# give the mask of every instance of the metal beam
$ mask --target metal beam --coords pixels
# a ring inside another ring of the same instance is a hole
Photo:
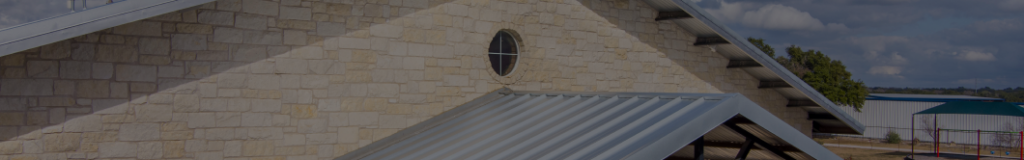
[[[730,60],[727,66],[727,68],[738,68],[757,67],[763,67],[762,65],[754,60]]]
[[[728,41],[720,36],[704,36],[700,37],[697,37],[696,40],[694,44],[695,46],[704,45],[710,45],[725,44],[729,44],[729,41]]]
[[[813,101],[809,100],[792,100],[792,99],[788,101],[787,106],[788,107],[819,107],[819,105]]]
[[[659,12],[655,20],[656,21],[669,20],[676,19],[689,18],[693,18],[691,15],[684,11],[662,11],[664,12]]]
[[[694,148],[694,156],[696,160],[701,160],[705,159],[704,150],[704,145],[705,141],[704,140],[704,136],[701,136],[693,143],[695,147]]]
[[[788,82],[782,81],[760,81],[758,88],[760,89],[771,88],[791,88],[792,86],[787,83]]]
[[[740,134],[747,138],[755,143],[759,144],[759,145],[780,157],[787,160],[794,160],[796,159],[792,157],[787,154],[783,151],[773,145],[769,144],[766,142],[760,139],[751,133],[743,129],[737,125],[731,123],[727,123],[723,125],[725,125],[735,132]]]
[[[745,141],[737,154],[735,158],[737,160],[745,160],[747,157],[749,153],[749,152],[754,145],[754,139],[756,139],[756,137],[747,137]]]

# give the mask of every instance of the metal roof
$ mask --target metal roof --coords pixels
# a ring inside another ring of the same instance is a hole
[[[745,37],[735,33],[724,24],[715,19],[693,2],[688,0],[643,0],[648,4],[660,12],[672,12],[685,11],[693,18],[686,18],[667,20],[673,22],[698,37],[711,36],[718,36],[730,43],[726,44],[712,45],[717,48],[716,51],[732,61],[753,61],[760,64],[760,67],[746,67],[741,69],[764,82],[782,81],[790,87],[784,87],[772,88],[792,101],[813,101],[818,106],[792,106],[804,108],[809,114],[818,115],[831,115],[833,119],[814,119],[814,131],[821,133],[837,133],[860,134],[866,127],[838,108],[841,107],[835,104],[777,62],[771,57],[765,54],[752,44],[747,41]]]
[[[936,102],[966,101],[987,101],[1002,102],[1006,99],[999,98],[985,97],[962,95],[939,95],[917,94],[904,94],[882,93],[872,93],[865,99],[870,100],[882,100],[905,101],[913,101]]]
[[[730,130],[716,129],[728,121],[741,117],[747,121],[737,126],[744,132],[762,140],[771,145],[761,147],[790,146],[795,149],[783,153],[796,159],[841,159],[834,154],[748,99],[739,94],[630,93],[569,93],[547,92],[512,92],[506,89],[489,94],[336,159],[661,159],[674,155],[685,155],[684,147],[701,136],[708,135],[706,141],[726,141],[722,144],[742,143],[744,136]],[[729,152],[728,147],[710,147],[708,157],[736,155],[736,152]],[[753,157],[761,156],[772,157],[774,152],[754,152]]]
[[[215,0],[138,0],[136,1],[125,1],[111,4],[100,7],[36,21],[0,30],[0,56],[5,56],[14,53],[60,41],[143,19],[152,17],[203,4],[214,1]]]

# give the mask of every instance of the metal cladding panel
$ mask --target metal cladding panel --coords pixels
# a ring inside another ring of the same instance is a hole
[[[1021,117],[984,115],[940,114],[933,118],[931,114],[918,114],[912,120],[910,115],[942,104],[945,102],[905,101],[881,100],[867,100],[860,113],[851,107],[842,107],[843,111],[849,114],[866,125],[866,129],[863,135],[844,135],[853,137],[882,138],[890,131],[897,132],[902,140],[911,140],[914,136],[922,141],[933,141],[925,128],[935,122],[939,128],[948,129],[969,130],[1002,131],[1019,132],[1013,129],[1020,127],[1007,128],[1007,125],[1016,126],[1021,126],[1024,121]],[[969,132],[942,132],[942,142],[951,142],[963,144],[973,144],[977,142],[977,133]],[[999,145],[994,139],[994,134],[986,134],[982,137],[981,145]],[[916,128],[913,136],[911,134],[911,128]]]
[[[767,111],[739,94],[683,94],[661,93],[562,93],[540,92],[517,92],[493,95],[489,98],[469,103],[362,148],[337,159],[646,159],[659,159],[667,157],[699,137],[708,133],[743,110],[748,110],[743,116],[756,118],[765,122],[757,122],[775,130],[757,127],[759,136],[777,142],[781,140],[807,151],[824,151],[828,153],[814,154],[817,159],[838,158]]]
[[[215,0],[142,0],[138,1],[124,1],[111,4],[96,8],[45,19],[32,22],[0,30],[0,56],[4,56],[17,52],[75,37],[143,19],[148,18],[183,9],[204,4]]]

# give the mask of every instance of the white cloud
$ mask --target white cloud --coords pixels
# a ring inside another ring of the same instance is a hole
[[[740,23],[746,26],[750,27],[779,30],[809,30],[818,31],[822,30],[837,31],[849,30],[844,24],[834,23],[825,24],[818,19],[811,16],[808,12],[804,12],[792,7],[776,4],[771,4],[763,6],[759,8],[753,4],[744,2],[728,3],[724,1],[720,1],[720,8],[706,10],[714,17],[733,23]]]
[[[992,61],[996,60],[996,59],[993,53],[989,53],[974,51],[966,51],[962,53],[956,53],[959,55],[955,58],[962,60],[971,61]]]
[[[901,77],[901,78],[903,77],[898,75],[902,72],[902,67],[894,66],[874,66],[869,69],[869,74],[876,75],[887,75]]]

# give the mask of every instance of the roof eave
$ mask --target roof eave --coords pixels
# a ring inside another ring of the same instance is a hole
[[[215,1],[213,0],[147,0],[143,1],[126,1],[111,4],[101,7],[54,17],[32,22],[1,30],[0,31],[0,56],[4,56],[37,47],[53,43],[136,21],[200,5]]]
[[[847,125],[849,129],[855,131],[855,134],[862,134],[865,128],[865,126],[857,121],[849,115],[839,109],[839,106],[833,103],[784,67],[745,39],[721,23],[708,16],[709,14],[692,2],[685,0],[670,0],[683,10],[689,13],[692,17],[697,19],[705,25],[712,29],[720,36],[739,48],[753,59],[779,76],[783,80],[799,91],[811,100],[815,102],[828,112]]]

